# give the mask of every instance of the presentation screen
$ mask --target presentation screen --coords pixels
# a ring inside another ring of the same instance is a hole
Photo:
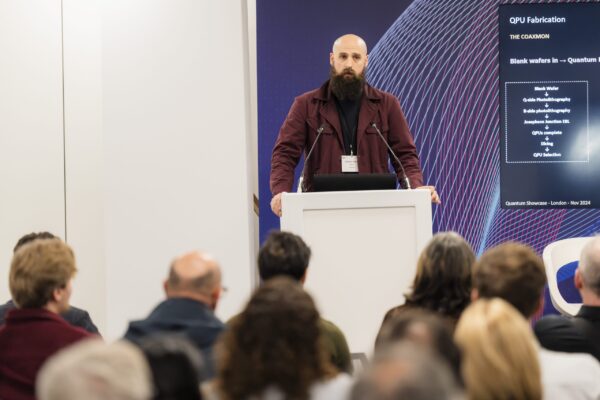
[[[566,4],[534,4],[500,5],[499,10],[499,72],[500,94],[500,145],[501,151],[500,186],[501,204],[503,208],[600,208],[600,157],[598,145],[600,115],[600,3],[570,3]]]

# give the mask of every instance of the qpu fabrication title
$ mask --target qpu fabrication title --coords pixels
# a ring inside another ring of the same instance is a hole
[[[510,24],[545,24],[562,23],[566,23],[566,17],[559,17],[555,16],[549,17],[540,17],[532,16],[534,17],[527,16],[529,17],[510,17],[509,20]]]

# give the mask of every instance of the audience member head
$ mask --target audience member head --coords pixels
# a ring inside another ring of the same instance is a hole
[[[457,383],[462,384],[462,379],[460,373],[460,352],[453,339],[452,334],[452,330],[447,321],[443,320],[437,315],[425,310],[414,309],[416,310],[408,310],[391,317],[384,322],[377,336],[375,344],[375,352],[380,351],[402,341],[408,342],[417,345],[427,351],[432,351],[436,356],[445,361],[453,373]]]
[[[69,301],[72,289],[71,282],[77,270],[72,249],[60,239],[37,239],[19,247],[13,256],[9,277],[9,284],[11,295],[17,307],[22,308],[43,308],[56,313],[61,313],[67,311],[69,307]]]
[[[284,398],[306,399],[310,385],[317,381],[334,376],[336,372],[329,362],[328,357],[320,341],[319,314],[312,299],[297,282],[285,277],[276,277],[265,282],[253,295],[243,311],[223,334],[217,346],[218,381],[217,385],[224,399],[240,399],[258,396],[267,388],[274,387],[281,391]]]
[[[308,267],[311,255],[311,250],[305,243],[301,237],[290,232],[278,231],[272,231],[263,244],[259,251],[258,258],[258,267],[261,280],[265,281],[276,276],[287,276],[297,281],[304,282],[307,267]]]
[[[528,323],[519,312],[503,299],[480,299],[466,309],[460,319],[455,332],[455,339],[462,351],[462,371],[469,399],[528,399],[532,400],[541,399],[542,391],[540,369],[538,358],[537,342]]]
[[[417,265],[417,270],[410,293],[406,295],[406,305],[424,308],[452,318],[457,319],[470,301],[472,267],[475,260],[474,254],[469,244],[459,235],[453,232],[443,232],[435,235],[421,253]]]
[[[372,364],[366,372],[356,382],[351,395],[351,400],[436,400],[455,399],[459,392],[451,373],[446,364],[429,352],[408,342],[400,342],[382,351],[376,351]]]
[[[137,347],[125,341],[121,341],[108,345],[99,340],[92,339],[77,343],[61,351],[51,358],[42,368],[38,376],[36,387],[37,397],[41,400],[102,400],[106,399],[117,400],[148,400],[152,398],[151,373],[143,354]]]
[[[543,293],[546,281],[545,270],[541,259],[531,247],[518,243],[508,242],[489,249],[482,255],[474,267],[473,278],[473,298],[489,298],[498,297],[510,303],[527,319],[534,315],[543,303]]]
[[[185,254],[177,258],[172,262],[168,278],[164,284],[166,294],[168,298],[179,297],[190,298],[205,303],[213,309],[216,308],[222,290],[221,279],[221,271],[218,263],[210,256],[201,252],[196,251]]]
[[[200,392],[200,384],[202,377],[202,356],[195,346],[184,337],[176,335],[156,335],[142,339],[139,345],[149,364],[153,378],[155,390],[153,400],[198,400],[202,398]]]
[[[17,251],[20,247],[35,240],[40,239],[52,239],[59,238],[49,232],[46,231],[42,232],[34,232],[27,234],[20,238],[16,244],[13,249],[13,253]]]
[[[575,285],[582,295],[583,303],[587,305],[600,306],[600,236],[596,236],[591,241],[586,244],[582,250],[578,268],[575,273]]]

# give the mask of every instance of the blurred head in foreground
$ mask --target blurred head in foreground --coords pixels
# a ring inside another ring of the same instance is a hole
[[[125,341],[121,341],[108,345],[99,340],[92,339],[80,342],[61,351],[51,358],[44,366],[38,375],[36,387],[37,397],[41,400],[148,400],[152,398],[151,374],[147,361],[141,351],[132,344]]]
[[[455,340],[463,352],[462,369],[469,399],[541,399],[542,391],[537,345],[531,329],[524,317],[512,306],[501,298],[478,300],[466,309],[457,326],[455,334]]]
[[[460,392],[447,365],[432,353],[407,341],[405,341],[377,350],[371,366],[357,381],[354,387],[351,398],[353,400],[434,400],[457,399]]]
[[[224,332],[217,347],[218,383],[219,390],[226,399],[240,399],[261,395],[268,387],[275,387],[287,398],[306,398],[310,387],[315,382],[334,376],[336,372],[329,362],[327,355],[322,345],[318,322],[319,314],[312,299],[297,282],[285,277],[276,277],[267,281],[254,293],[243,312],[232,323],[229,329]]]

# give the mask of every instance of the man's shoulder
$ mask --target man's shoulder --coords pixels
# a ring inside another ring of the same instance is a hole
[[[23,311],[26,311],[34,316],[27,323],[28,328],[27,329],[33,332],[37,331],[38,336],[52,337],[64,343],[70,343],[93,336],[91,333],[80,327],[71,325],[59,315],[42,309],[29,309]],[[16,310],[11,312],[16,313]]]
[[[558,315],[549,315],[540,319],[535,325],[536,331],[540,330],[541,331],[558,328],[572,327],[573,326],[571,317],[569,317]]]
[[[337,347],[341,347],[346,348],[348,347],[346,338],[342,330],[336,325],[332,322],[321,318],[319,321],[319,328],[323,335],[329,339]]]
[[[344,336],[343,333],[339,327],[332,322],[328,320],[321,318],[320,318],[319,322],[319,326],[321,330],[332,334]]]
[[[171,298],[163,301],[155,308],[147,318],[130,322],[126,336],[143,336],[149,334],[161,332],[184,332],[213,331],[217,333],[224,329],[224,323],[204,304],[194,300],[183,298]]]
[[[14,303],[11,300],[2,305],[1,303],[0,308],[0,324],[1,326],[4,322],[7,312],[15,307]]]
[[[92,320],[91,317],[87,311],[76,307],[71,306],[67,312],[61,315],[65,320],[72,325],[83,329],[93,334],[99,334],[99,330]]]
[[[381,89],[379,89],[369,84],[366,84],[365,89],[366,87],[365,92],[368,97],[379,98],[396,98],[396,96],[391,93]]]
[[[578,331],[574,325],[572,319],[568,317],[555,315],[552,315],[541,318],[534,326],[534,332],[538,339],[544,347],[551,348],[555,350],[560,350],[549,345],[549,343],[566,338],[567,337],[571,338],[580,336]]]
[[[600,326],[600,306],[593,306],[584,304],[575,318],[578,319],[583,319],[595,325]]]
[[[319,99],[324,100],[328,97],[327,91],[328,86],[328,82],[325,82],[323,85],[317,88],[307,91],[296,96],[296,102],[308,102]]]
[[[60,326],[60,330],[65,332],[69,332],[69,337],[72,342],[87,338],[98,337],[98,334],[95,334],[79,326],[74,326],[64,320],[65,324]]]
[[[319,320],[319,328],[323,337],[324,337],[327,348],[330,353],[331,360],[334,366],[336,366],[339,370],[351,373],[352,371],[352,366],[350,352],[345,336],[339,327],[332,322],[321,318]]]

